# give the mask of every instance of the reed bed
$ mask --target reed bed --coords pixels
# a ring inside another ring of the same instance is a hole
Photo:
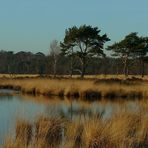
[[[84,79],[116,79],[116,78],[120,79],[131,78],[135,78],[139,79],[148,80],[148,76],[146,75],[143,77],[140,76],[142,75],[128,75],[128,77],[123,74],[114,75],[112,74],[113,75],[108,74],[104,75],[106,74],[100,74],[98,75],[86,75],[85,74]],[[38,74],[0,74],[0,78],[21,78],[19,79],[24,78],[38,78],[41,76]],[[79,79],[80,77],[80,75],[72,75],[74,76],[66,75],[56,75],[56,78],[74,78]],[[54,76],[52,75],[42,75],[42,77],[54,78]]]
[[[128,148],[126,147],[135,148],[144,148],[148,147],[148,117],[147,113],[139,112],[137,113],[125,111],[120,112],[115,114],[110,118],[104,121],[103,118],[96,116],[83,120],[79,120],[71,121],[55,117],[39,117],[34,123],[30,123],[26,121],[18,121],[16,127],[16,137],[11,139],[6,140],[5,145],[4,143],[4,148],[35,148],[33,147],[42,148],[48,148],[52,147],[59,148],[111,148],[109,147],[116,148]]]
[[[125,79],[127,80],[121,79],[92,79],[85,79],[81,80],[77,79],[58,79],[38,78],[22,78],[20,79],[0,79],[0,88],[7,88],[17,90],[25,94],[38,95],[51,96],[55,96],[64,97],[64,96],[68,97],[79,98],[90,101],[92,100],[105,98],[110,99],[114,99],[118,98],[125,99],[136,99],[147,98],[148,96],[148,81],[146,80],[131,78]]]

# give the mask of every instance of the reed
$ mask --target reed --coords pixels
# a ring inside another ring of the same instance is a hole
[[[27,78],[25,79],[0,79],[0,88],[7,88],[11,89],[18,90],[25,94],[37,95],[52,96],[67,97],[80,98],[87,101],[98,100],[103,98],[108,99],[114,99],[118,98],[123,99],[136,99],[147,98],[148,96],[148,81],[146,80],[141,80],[129,79],[125,80],[115,79],[95,79],[97,80],[91,79],[86,79],[82,80],[76,79],[57,79],[37,78]]]
[[[16,134],[15,138],[10,138],[9,136],[8,140],[7,138],[5,143],[4,145],[4,148],[24,148],[28,147],[29,148],[30,145],[32,141],[32,137],[33,131],[32,126],[28,121],[21,119],[17,121],[15,129],[15,136]]]
[[[50,147],[48,146],[56,147],[61,144],[62,139],[63,125],[63,121],[61,119],[57,118],[51,118],[41,117],[36,121],[35,126],[35,144],[41,147],[47,147],[45,146]]]
[[[23,145],[28,146],[31,141],[32,135],[32,131],[33,133],[32,129],[32,125],[28,122],[24,120],[18,120],[16,126],[16,133],[15,131],[16,135],[16,138],[15,138],[17,142]]]
[[[84,140],[83,142],[84,138],[83,140],[84,125],[82,123],[78,122],[74,121],[76,122],[69,122],[66,127],[65,138],[65,142],[66,140],[64,147],[67,148],[72,147],[70,148],[83,147],[84,145]]]
[[[35,147],[39,148],[48,147],[52,147],[59,148],[57,147],[68,148],[107,148],[111,147],[116,148],[128,148],[126,147],[135,148],[139,148],[143,147],[144,148],[148,147],[148,120],[146,112],[138,112],[120,111],[112,116],[111,118],[105,120],[101,117],[95,116],[81,120],[70,121],[63,119],[55,117],[40,117],[33,123],[28,127],[28,123],[23,121],[24,122],[19,122],[19,126],[16,126],[17,130],[16,131],[17,135],[14,140],[10,139],[5,143],[5,148],[14,148],[12,147],[18,148],[24,146],[27,148],[31,148]],[[34,128],[34,133],[30,135],[32,135],[31,141],[27,141],[28,134],[28,130],[31,126],[33,130]],[[20,140],[24,139],[24,141],[20,143]]]

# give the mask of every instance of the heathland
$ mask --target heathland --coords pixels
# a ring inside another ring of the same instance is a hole
[[[102,115],[100,114],[93,115],[82,120],[71,120],[61,117],[49,116],[51,117],[40,116],[33,122],[28,121],[23,119],[18,119],[15,129],[15,136],[7,138],[4,145],[5,148],[30,148],[34,147],[41,148],[47,148],[51,147],[56,148],[60,147],[67,148],[107,148],[111,147],[116,148],[124,148],[128,147],[133,148],[144,148],[148,147],[148,104],[147,100],[148,94],[148,79],[146,75],[143,79],[139,76],[132,76],[126,77],[122,75],[118,76],[109,75],[103,76],[86,76],[82,79],[76,76],[70,79],[68,76],[59,77],[57,76],[56,78],[51,76],[47,77],[40,77],[36,75],[17,75],[13,76],[5,75],[1,75],[0,82],[0,88],[7,89],[12,89],[23,94],[27,94],[35,96],[46,96],[47,99],[52,97],[57,96],[61,98],[66,98],[71,100],[75,99],[83,101],[106,100],[114,101],[118,100],[122,100],[126,101],[130,100],[134,101],[138,101],[139,107],[138,111],[136,110],[130,111],[123,107],[113,114],[110,118],[104,119]]]
[[[82,99],[90,101],[94,99],[114,99],[118,98],[123,99],[138,99],[147,98],[148,96],[148,90],[147,92],[148,84],[148,79],[147,77],[143,78],[143,79],[139,77],[129,76],[128,78],[124,78],[124,76],[119,76],[117,77],[108,75],[108,76],[103,77],[103,76],[104,75],[96,77],[98,76],[92,77],[94,76],[86,76],[86,78],[82,79],[76,77],[70,78],[66,77],[68,76],[62,77],[56,77],[58,78],[31,76],[30,77],[24,76],[18,76],[11,78],[6,76],[1,78],[0,81],[0,87],[3,88],[8,88],[20,91],[21,93],[28,94],[37,95],[50,96],[69,97]]]

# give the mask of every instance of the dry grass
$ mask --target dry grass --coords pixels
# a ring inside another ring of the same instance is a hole
[[[56,148],[60,147],[61,148],[108,148],[112,147],[113,148],[144,148],[148,147],[148,115],[145,107],[147,102],[143,101],[142,100],[141,104],[141,110],[137,112],[125,110],[121,110],[113,115],[113,116],[109,118],[104,120],[101,116],[94,116],[87,118],[84,120],[79,120],[71,121],[55,117],[39,117],[36,121],[31,124],[29,122],[22,120],[22,123],[19,119],[16,126],[16,135],[15,139],[10,139],[6,140],[4,147],[7,148],[31,148],[35,147],[40,148],[49,148],[51,147]]]
[[[123,75],[119,74],[121,75],[112,75],[108,74],[104,75],[105,74],[100,74],[98,75],[85,75],[84,78],[87,79],[113,79],[117,78],[121,79],[125,79],[125,75],[121,74]],[[39,74],[0,74],[0,78],[34,78],[39,77]],[[58,75],[55,77],[60,78],[71,78],[71,76],[69,75]],[[137,78],[141,78],[141,75],[129,75],[128,78],[133,78],[133,77]],[[80,78],[80,75],[73,75],[72,78]],[[51,77],[51,78],[55,76],[51,75],[43,75],[43,77]],[[148,80],[148,76],[146,75],[141,79],[146,80]]]
[[[95,79],[97,80],[91,79],[86,79],[82,80],[76,79],[58,79],[38,78],[22,78],[20,79],[0,79],[0,87],[3,88],[9,88],[19,90],[23,93],[35,95],[53,96],[57,96],[64,97],[64,96],[77,98],[81,98],[85,100],[91,100],[104,98],[113,99],[118,98],[127,99],[133,99],[137,98],[142,99],[140,98],[148,97],[148,80],[130,79],[125,80],[121,79]]]
[[[35,144],[39,146],[40,147],[44,147],[48,146],[49,148],[49,146],[56,147],[56,146],[61,144],[62,138],[63,125],[63,121],[61,119],[57,118],[50,118],[40,117],[35,124]]]
[[[110,118],[105,120],[99,116],[90,117],[82,120],[74,121],[67,121],[67,120],[54,117],[50,118],[44,117],[40,117],[33,123],[29,123],[28,121],[20,120],[17,122],[16,129],[16,137],[11,139],[6,140],[4,147],[7,148],[31,148],[35,147],[40,148],[48,148],[52,147],[59,148],[57,147],[68,148],[111,148],[109,147],[118,148],[144,148],[148,147],[148,104],[148,99],[142,100],[141,101],[137,100],[138,105],[139,104],[140,108],[138,112],[131,112],[128,110],[123,108],[123,103],[121,109],[115,114]],[[22,93],[36,95],[70,97],[80,98],[83,100],[89,100],[106,98],[111,99],[119,98],[126,99],[148,98],[148,86],[147,77],[144,78],[144,80],[134,79],[125,81],[121,76],[117,79],[113,80],[108,76],[104,79],[100,78],[94,79],[86,79],[82,80],[76,79],[58,79],[36,78],[7,79],[0,79],[0,86],[3,88],[19,89]]]
[[[24,145],[24,144],[29,145],[30,142],[32,137],[32,125],[30,123],[23,120],[19,120],[16,125],[16,140],[19,141],[20,141],[20,143]]]
[[[29,147],[30,144],[32,140],[32,136],[33,132],[32,126],[28,121],[22,120],[18,120],[16,124],[15,133],[15,138],[9,138],[6,140],[6,144],[3,146],[6,148],[22,148]]]
[[[18,120],[16,126],[16,133],[15,131],[16,137],[14,138],[8,138],[5,143],[4,146],[4,148],[34,148],[32,147],[39,148],[57,148],[57,146],[61,144],[62,140],[63,128],[63,120],[62,120],[59,118],[49,118],[40,116],[36,121],[36,122],[31,124],[27,121],[22,120]]]

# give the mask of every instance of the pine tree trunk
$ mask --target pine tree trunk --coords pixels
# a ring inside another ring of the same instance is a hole
[[[85,58],[82,58],[82,63],[81,74],[81,78],[84,78],[86,66]]]
[[[124,60],[124,67],[123,71],[126,78],[128,75],[128,57],[126,56]]]
[[[84,66],[82,67],[81,78],[84,78],[85,72],[85,67]]]
[[[142,57],[141,59],[141,76],[143,79],[144,75],[144,61]]]
[[[73,58],[71,56],[70,67],[70,75],[72,78],[73,72]]]

